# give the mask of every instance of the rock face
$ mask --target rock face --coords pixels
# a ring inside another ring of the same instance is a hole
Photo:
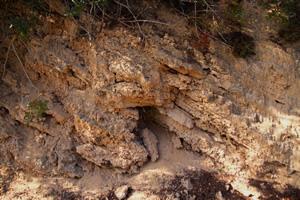
[[[122,200],[126,198],[128,191],[129,187],[127,185],[123,185],[123,186],[118,187],[115,192],[116,197],[120,200]]]
[[[202,153],[206,158],[214,163],[215,170],[239,179],[261,179],[300,187],[300,93],[299,52],[292,49],[286,50],[277,44],[264,40],[257,42],[257,54],[255,58],[247,61],[233,56],[230,48],[218,41],[211,41],[209,53],[203,54],[184,37],[151,35],[143,47],[139,37],[131,31],[119,27],[96,32],[93,40],[79,36],[74,39],[65,27],[67,19],[53,16],[52,23],[46,20],[42,30],[47,37],[34,36],[26,45],[29,50],[21,54],[25,62],[21,64],[15,57],[8,57],[8,67],[3,74],[0,87],[1,96],[0,101],[0,163],[12,164],[16,167],[44,175],[58,175],[70,177],[82,177],[89,165],[105,168],[120,169],[124,172],[132,173],[147,163],[149,155],[154,162],[159,158],[158,141],[155,135],[148,129],[140,129],[141,121],[147,122],[144,118],[150,119],[165,127],[174,134],[174,141],[179,149],[189,145],[190,151]],[[47,109],[42,118],[25,122],[24,118],[28,113],[28,104],[37,99],[47,102]],[[129,199],[136,199],[144,194],[134,194]],[[3,39],[5,46],[10,41]],[[218,194],[218,199],[223,199],[222,195]],[[180,30],[172,29],[175,34]],[[177,41],[176,45],[169,41]],[[192,53],[188,55],[185,49]],[[146,113],[140,111],[144,109]]]
[[[158,145],[158,141],[155,135],[148,129],[144,129],[142,132],[142,136],[145,146],[148,151],[151,158],[151,161],[156,161],[159,157]]]
[[[99,166],[104,166],[106,165],[127,170],[132,166],[141,166],[146,160],[147,153],[146,153],[144,149],[138,149],[137,150],[138,146],[129,147],[125,147],[119,146],[119,148],[115,150],[113,149],[107,149],[97,146],[90,144],[85,144],[83,145],[77,146],[76,150],[78,154],[79,154],[84,158],[87,160],[92,162]],[[141,159],[144,158],[144,160]]]
[[[188,113],[176,106],[174,108],[166,110],[167,111],[162,111],[162,109],[161,108],[161,113],[166,115],[173,120],[178,123],[190,129],[192,129],[194,126],[194,122],[192,118]]]

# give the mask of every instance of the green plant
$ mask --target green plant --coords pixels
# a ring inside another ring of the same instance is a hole
[[[40,120],[45,116],[46,112],[48,109],[48,103],[47,101],[39,100],[33,100],[35,101],[31,101],[27,106],[27,112],[26,110],[24,119],[26,123],[28,123],[32,121],[34,119]]]
[[[29,35],[33,28],[37,25],[38,21],[38,17],[37,17],[33,15],[28,17],[15,16],[11,18],[9,24],[9,28],[13,30],[18,37],[19,38],[23,40],[27,39]]]
[[[283,23],[288,23],[290,19],[296,15],[297,13],[297,7],[298,1],[296,0],[263,0],[265,1],[261,1],[260,4],[267,12],[268,17],[278,22]]]
[[[28,36],[30,29],[30,25],[29,21],[24,18],[18,17],[16,17],[12,19],[10,24],[10,28],[12,28],[17,34],[21,39],[26,39]]]
[[[84,9],[85,7],[84,1],[80,0],[72,0],[71,2],[70,9],[66,14],[67,16],[78,17]]]
[[[293,42],[299,40],[300,38],[300,1],[298,0],[264,0],[260,2],[260,5],[266,10],[268,18],[278,23],[280,27],[278,33],[280,37],[289,42]]]
[[[244,33],[240,32],[232,32],[228,34],[224,34],[223,36],[226,40],[229,45],[232,46],[233,50],[233,54],[238,57],[245,58],[251,57],[251,56],[255,55],[255,44],[254,39],[250,36]]]
[[[243,9],[241,1],[237,0],[232,0],[228,5],[226,10],[225,11],[225,16],[231,21],[237,24],[241,25],[245,23],[245,13]]]

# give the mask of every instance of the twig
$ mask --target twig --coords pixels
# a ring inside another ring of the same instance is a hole
[[[102,10],[98,5],[95,6],[99,7],[97,8],[101,10],[102,14],[101,23],[102,21],[101,25],[100,32],[102,32],[104,25],[105,9]]]
[[[149,23],[160,24],[170,26],[170,24],[158,21],[150,20],[130,20],[126,21],[123,22],[142,22]]]
[[[23,70],[26,77],[29,81],[32,86],[38,91],[40,90],[34,85],[26,71],[24,65],[21,60],[17,52],[13,43],[11,44],[12,48],[12,49],[14,53],[22,67]]]
[[[80,28],[84,30],[87,34],[90,42],[91,40],[92,42],[92,35],[90,33],[83,25],[79,24]],[[93,35],[93,37],[94,37],[94,36]]]
[[[198,32],[197,31],[198,31],[204,34],[207,34],[208,37],[215,40],[220,42],[225,45],[229,47],[232,47],[226,43],[226,40],[224,40],[224,41],[216,37],[209,32],[201,30],[201,29],[196,28],[197,36],[198,36]],[[177,8],[176,10],[177,12],[183,16],[187,18],[187,20],[192,19],[196,20],[196,19],[200,18],[196,16],[190,16],[186,14],[185,13],[180,11]],[[209,4],[205,1],[204,3],[209,6],[212,11],[212,12],[216,14],[215,16],[217,16],[216,12],[214,11],[213,10]],[[218,35],[223,39],[224,38],[222,34],[218,31],[217,30]]]
[[[199,39],[198,29],[197,24],[197,20],[196,22],[197,18],[197,4],[195,1],[194,6],[194,17],[195,15],[194,24],[197,36]]]
[[[89,13],[90,14],[92,15],[93,10],[95,12],[94,8],[94,4],[92,2],[91,7]]]
[[[116,18],[113,17],[108,14],[103,10],[105,9],[102,9],[99,7],[100,11],[101,9],[102,14],[102,23],[104,23],[104,18],[105,16],[112,20],[115,20]],[[118,22],[127,27],[131,28],[131,26],[130,26],[121,20],[117,18],[117,20]]]
[[[26,44],[23,40],[20,40],[29,53],[29,54],[33,55],[32,54],[30,50]]]
[[[139,13],[136,14],[136,16],[138,19],[141,15],[142,17],[142,14],[146,12],[148,8],[143,8],[145,9],[141,9],[139,12]]]
[[[209,3],[208,4],[206,0],[202,0],[206,6],[206,7],[210,9],[212,13],[214,13],[216,16],[217,14],[216,12],[212,7]]]
[[[7,61],[8,61],[8,57],[10,52],[11,47],[15,39],[15,36],[14,36],[11,41],[8,48],[5,60],[3,67],[2,79],[3,79],[5,74]]]
[[[137,20],[138,20],[135,15],[132,11],[129,6],[129,4],[128,0],[126,0],[127,5],[124,4],[116,0],[113,1],[118,4],[119,4],[119,5],[124,7],[130,12],[134,19],[137,24],[139,31],[144,39],[145,37],[145,35],[142,30],[140,26],[140,25]]]

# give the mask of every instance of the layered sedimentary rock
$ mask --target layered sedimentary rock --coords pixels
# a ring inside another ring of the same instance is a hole
[[[118,27],[98,33],[93,40],[77,36],[73,38],[69,29],[58,26],[44,37],[35,37],[28,42],[28,50],[24,55],[24,64],[11,57],[8,62],[12,67],[7,69],[3,77],[0,90],[2,94],[0,101],[1,109],[0,131],[1,153],[1,162],[16,162],[21,168],[39,173],[61,174],[73,177],[82,177],[83,170],[88,164],[119,169],[123,172],[134,172],[149,161],[149,156],[153,162],[159,158],[155,135],[160,133],[146,133],[139,127],[144,116],[168,128],[174,135],[179,147],[184,147],[180,141],[190,146],[192,151],[199,152],[215,163],[214,167],[223,173],[244,178],[257,178],[275,181],[300,187],[300,139],[300,101],[299,88],[300,82],[299,53],[292,49],[286,51],[278,45],[268,41],[257,41],[257,56],[251,60],[235,58],[232,54],[230,48],[217,41],[211,41],[210,53],[204,54],[195,48],[187,41],[181,43],[181,39],[166,35],[162,37],[151,36],[142,47],[140,38],[128,30]],[[48,108],[43,119],[26,123],[24,118],[28,109],[27,104],[36,99],[47,101]],[[45,26],[50,26],[52,22],[45,22]],[[169,41],[179,40],[176,45]]]

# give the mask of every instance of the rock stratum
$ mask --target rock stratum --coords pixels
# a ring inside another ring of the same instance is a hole
[[[129,199],[238,199],[299,198],[300,178],[300,84],[299,48],[284,47],[263,37],[256,38],[256,55],[252,59],[235,58],[230,47],[217,40],[211,40],[208,52],[204,53],[196,47],[190,26],[184,19],[174,12],[167,12],[163,7],[156,10],[159,21],[168,21],[169,26],[148,24],[141,26],[147,35],[145,40],[134,31],[120,26],[98,30],[102,23],[94,20],[89,16],[83,16],[81,20],[89,21],[86,29],[91,38],[80,35],[81,25],[75,20],[54,14],[44,18],[38,33],[26,42],[26,48],[15,41],[8,55],[6,66],[1,72],[2,76],[0,87],[0,158],[2,191],[0,199],[49,199],[82,199],[86,198]],[[30,102],[42,101],[47,103],[47,109],[41,119],[25,120]],[[11,38],[2,38],[1,60],[4,61]],[[206,182],[219,187],[215,192],[197,184]],[[271,188],[274,194],[266,194]],[[169,151],[170,158],[163,156]],[[60,188],[69,188],[72,192]],[[58,184],[60,189],[54,189]]]

